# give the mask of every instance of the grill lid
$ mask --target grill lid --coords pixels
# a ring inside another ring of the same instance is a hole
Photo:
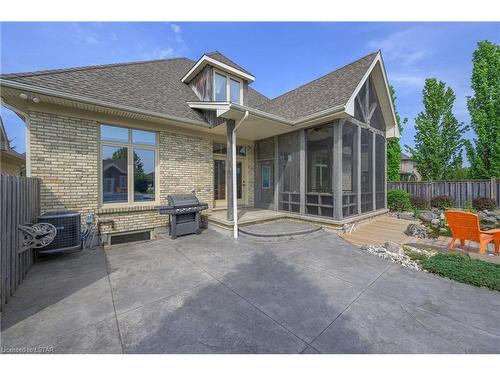
[[[172,206],[176,208],[185,207],[190,207],[199,205],[199,202],[197,197],[193,194],[177,194],[173,195],[168,195],[167,199],[170,206]]]

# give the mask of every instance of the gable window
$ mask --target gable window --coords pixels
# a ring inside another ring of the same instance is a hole
[[[215,73],[215,101],[227,101],[227,77],[218,73]]]
[[[158,146],[157,133],[153,132],[108,125],[101,125],[101,146],[101,183],[102,193],[101,198],[103,204],[155,202],[158,183],[156,170],[157,164]]]
[[[241,86],[240,82],[235,80],[231,78],[230,81],[230,101],[234,103],[240,103],[240,91],[241,89],[240,84]]]
[[[242,82],[239,80],[218,72],[214,72],[214,101],[229,101],[233,103],[242,104]]]

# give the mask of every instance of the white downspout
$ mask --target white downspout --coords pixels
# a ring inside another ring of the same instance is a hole
[[[237,200],[237,182],[236,178],[237,178],[236,168],[237,164],[236,147],[236,131],[248,117],[249,113],[247,110],[244,115],[238,122],[235,126],[232,133],[232,177],[233,187],[232,185],[233,193],[233,218],[234,222],[233,229],[233,235],[235,239],[238,238],[238,223]]]

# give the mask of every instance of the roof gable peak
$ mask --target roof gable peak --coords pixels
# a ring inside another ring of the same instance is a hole
[[[202,56],[184,76],[181,80],[184,83],[189,83],[206,65],[210,65],[215,67],[230,74],[234,75],[247,81],[250,83],[254,81],[255,77],[250,73],[239,65],[218,51],[211,51],[213,52],[204,53]]]

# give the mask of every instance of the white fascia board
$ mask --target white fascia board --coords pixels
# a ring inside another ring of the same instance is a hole
[[[2,79],[0,79],[0,87],[3,86],[29,92],[37,93],[43,95],[51,96],[60,98],[108,108],[145,115],[162,119],[172,121],[209,128],[209,125],[205,122],[188,119],[175,116],[165,115],[165,114],[153,111],[145,110],[134,107],[107,102],[102,100],[98,100],[79,95],[59,91],[40,87]]]
[[[188,83],[197,73],[203,69],[205,65],[209,64],[213,65],[226,72],[232,74],[236,76],[244,79],[250,82],[254,82],[256,78],[252,75],[235,68],[205,55],[204,55],[198,61],[186,74],[180,81],[184,83]]]

